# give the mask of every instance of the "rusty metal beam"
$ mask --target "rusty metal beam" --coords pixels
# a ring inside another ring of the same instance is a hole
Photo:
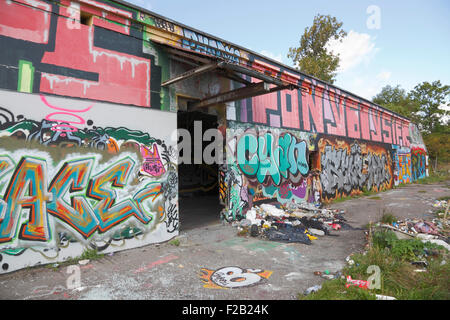
[[[213,105],[225,103],[235,101],[252,97],[286,89],[290,89],[291,90],[295,88],[295,86],[289,85],[278,86],[271,88],[269,83],[263,82],[259,82],[257,83],[253,83],[247,86],[216,95],[202,100],[192,106],[195,109],[208,107]]]

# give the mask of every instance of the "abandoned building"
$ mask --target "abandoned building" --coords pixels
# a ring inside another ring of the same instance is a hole
[[[56,262],[80,255],[87,247],[107,253],[170,240],[182,230],[212,221],[241,219],[253,205],[275,201],[282,204],[305,202],[317,204],[369,190],[377,192],[427,176],[427,152],[417,126],[408,119],[349,92],[314,78],[247,49],[122,1],[110,0],[0,0],[0,236],[0,274],[31,266]],[[206,162],[201,156],[213,139],[205,134],[213,128],[223,140],[221,158],[217,163]],[[181,130],[200,137],[201,144],[183,149],[183,158],[195,160],[180,162],[180,140],[176,134]]]

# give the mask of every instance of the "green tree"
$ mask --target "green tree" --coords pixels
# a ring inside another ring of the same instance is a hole
[[[398,85],[394,87],[389,85],[382,88],[380,93],[373,97],[372,101],[392,111],[409,118],[414,122],[417,120],[416,113],[418,110],[418,106],[417,102],[411,99],[408,95],[405,89],[403,89]]]
[[[449,111],[443,109],[450,107],[449,99],[450,97],[450,86],[446,85],[442,85],[439,80],[431,83],[425,81],[422,83],[415,86],[408,95],[409,99],[414,100],[418,105],[418,111],[417,113],[420,118],[418,122],[419,128],[425,133],[431,133],[439,131],[445,131],[448,126],[448,121],[442,124],[442,120],[447,118],[450,114]]]
[[[319,14],[314,17],[313,25],[306,28],[301,38],[299,47],[289,48],[288,58],[291,58],[300,71],[330,83],[334,83],[337,69],[339,65],[339,56],[331,53],[326,49],[327,42],[332,39],[340,40],[348,34],[342,28],[343,23],[336,20],[336,18],[329,15],[321,15]]]

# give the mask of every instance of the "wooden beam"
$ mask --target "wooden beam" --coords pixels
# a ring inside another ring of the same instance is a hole
[[[167,86],[186,79],[214,70],[220,67],[221,66],[221,62],[217,63],[216,62],[204,65],[203,65],[185,72],[180,75],[166,81],[161,84],[162,87]]]

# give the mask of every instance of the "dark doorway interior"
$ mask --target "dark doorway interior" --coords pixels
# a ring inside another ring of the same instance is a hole
[[[184,163],[178,165],[179,185],[179,204],[180,230],[182,231],[210,224],[219,222],[219,219],[221,207],[219,199],[218,182],[218,164],[209,165],[202,160],[201,164],[194,164],[194,125],[195,121],[201,121],[202,133],[202,138],[205,131],[209,129],[218,129],[217,116],[195,111],[178,111],[178,129],[187,129],[190,133],[192,143],[191,152],[191,160],[190,164]],[[211,141],[203,141],[202,152]],[[180,157],[184,156],[182,151]]]

